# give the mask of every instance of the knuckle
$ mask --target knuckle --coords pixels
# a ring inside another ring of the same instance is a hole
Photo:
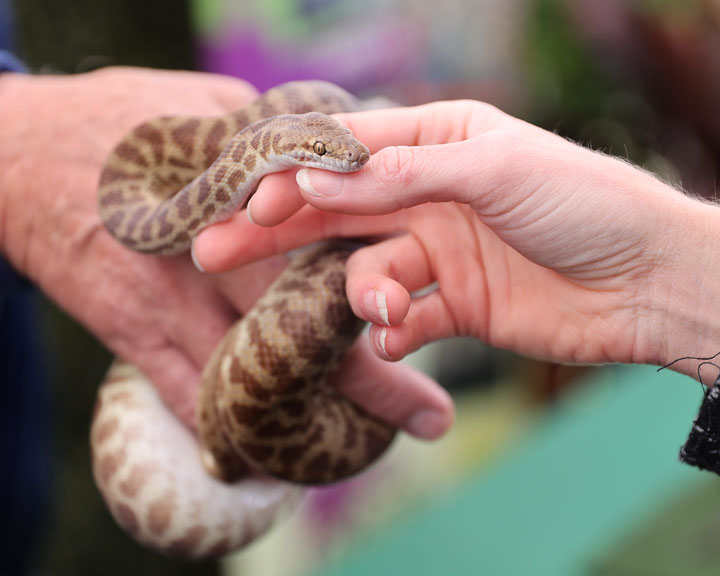
[[[495,129],[484,133],[477,138],[485,160],[485,164],[489,170],[488,176],[493,176],[499,178],[508,178],[514,171],[521,170],[530,162],[529,151],[523,138],[512,131],[504,129]]]
[[[374,168],[375,176],[381,185],[386,186],[398,186],[406,188],[412,184],[416,178],[416,168],[415,153],[411,147],[403,146],[393,146],[381,150],[375,156]]]
[[[494,153],[500,156],[506,156],[513,155],[513,152],[517,151],[519,143],[519,139],[517,135],[510,131],[503,129],[495,129],[486,132],[478,137],[482,142],[485,149]]]
[[[467,107],[468,114],[471,120],[477,121],[481,121],[485,126],[492,125],[502,120],[505,115],[498,107],[487,102],[481,101],[465,100],[467,101],[463,101]]]

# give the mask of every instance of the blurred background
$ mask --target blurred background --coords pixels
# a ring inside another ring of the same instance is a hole
[[[564,367],[528,360],[463,339],[438,343],[409,360],[431,373],[454,395],[459,410],[455,429],[442,441],[428,445],[402,437],[382,464],[356,480],[310,493],[302,509],[249,549],[219,563],[183,564],[146,552],[119,531],[104,508],[91,480],[87,436],[95,390],[111,358],[92,338],[36,293],[0,312],[27,307],[41,334],[11,353],[37,356],[34,397],[19,397],[13,372],[1,371],[4,412],[16,415],[3,420],[2,481],[15,490],[0,506],[0,557],[22,556],[7,574],[214,574],[266,576],[485,574],[575,576],[720,575],[720,550],[715,541],[720,522],[720,480],[677,463],[677,456],[703,395],[691,379],[647,367]],[[720,157],[720,0],[364,0],[72,0],[0,0],[0,48],[12,49],[34,72],[75,74],[114,64],[204,70],[243,77],[262,90],[287,80],[321,77],[365,96],[384,95],[406,104],[459,97],[480,99],[583,144],[625,158],[698,195],[714,198]]]

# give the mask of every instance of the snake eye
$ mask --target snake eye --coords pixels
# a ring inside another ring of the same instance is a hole
[[[321,156],[325,154],[326,150],[325,146],[322,142],[318,141],[313,144],[313,149],[316,154]]]

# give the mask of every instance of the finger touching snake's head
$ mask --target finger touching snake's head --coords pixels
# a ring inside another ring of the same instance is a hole
[[[354,172],[366,164],[370,157],[369,149],[353,135],[351,131],[329,116],[317,113],[308,113],[295,116],[294,120],[287,121],[282,133],[282,139],[279,147],[285,150],[288,162],[303,166],[323,169],[338,172]]]

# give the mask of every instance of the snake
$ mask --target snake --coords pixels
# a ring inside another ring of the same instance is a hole
[[[397,431],[344,397],[328,381],[365,325],[352,312],[345,291],[345,262],[356,246],[342,240],[324,242],[299,251],[246,315],[236,322],[219,343],[204,369],[193,431],[179,422],[165,406],[152,385],[136,367],[116,359],[99,388],[90,434],[93,476],[116,523],[139,542],[165,554],[185,558],[218,557],[250,543],[270,527],[278,516],[297,502],[303,486],[340,482],[369,467],[387,450]],[[110,151],[98,184],[98,212],[106,230],[121,244],[150,258],[188,253],[194,237],[209,225],[227,219],[245,206],[264,175],[299,165],[345,173],[361,169],[370,159],[369,149],[330,114],[361,109],[363,104],[343,89],[319,80],[286,83],[271,89],[240,110],[218,117],[162,116],[136,126]]]

